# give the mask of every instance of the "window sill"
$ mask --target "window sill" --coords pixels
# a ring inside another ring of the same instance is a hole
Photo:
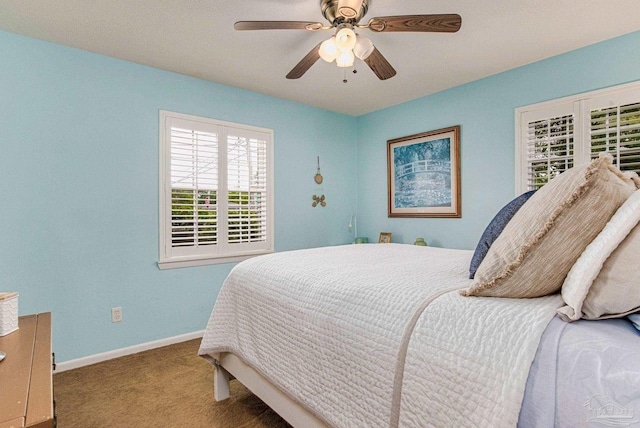
[[[158,268],[162,270],[178,268],[190,267],[231,263],[236,263],[258,256],[272,253],[274,251],[263,251],[254,253],[241,255],[233,255],[226,257],[216,257],[200,258],[196,259],[192,258],[189,259],[161,260],[157,262]]]

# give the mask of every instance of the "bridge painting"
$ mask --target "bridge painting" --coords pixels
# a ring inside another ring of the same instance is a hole
[[[449,137],[415,144],[397,147],[393,149],[394,161],[394,202],[396,208],[437,207],[450,207],[452,203],[451,180],[451,142]]]
[[[388,217],[428,217],[461,218],[460,167],[460,126],[450,127],[394,139],[387,141],[388,178]]]

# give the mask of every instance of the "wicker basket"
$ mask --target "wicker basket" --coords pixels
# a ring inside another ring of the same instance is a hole
[[[0,292],[0,336],[4,336],[17,330],[18,330],[18,292]]]

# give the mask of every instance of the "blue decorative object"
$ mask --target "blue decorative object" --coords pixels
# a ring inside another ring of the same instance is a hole
[[[628,319],[633,323],[634,327],[640,331],[640,312],[636,312],[638,313],[634,313],[627,316]]]
[[[489,224],[482,235],[478,243],[471,261],[469,272],[469,278],[473,279],[477,270],[491,246],[511,219],[522,206],[536,191],[532,190],[517,197],[502,208],[496,215]]]

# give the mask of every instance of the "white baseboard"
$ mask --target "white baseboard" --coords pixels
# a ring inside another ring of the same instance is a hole
[[[128,347],[76,359],[62,362],[56,364],[56,373],[78,368],[85,366],[144,351],[174,344],[194,339],[203,337],[204,330],[194,332],[172,337],[144,343]]]

